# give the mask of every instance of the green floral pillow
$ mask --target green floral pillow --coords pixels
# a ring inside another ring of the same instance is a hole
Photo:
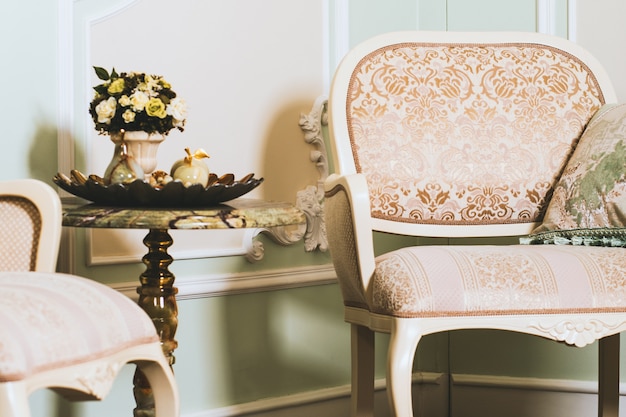
[[[521,243],[530,244],[561,244],[611,246],[626,246],[626,104],[612,105],[602,107],[588,124],[554,191],[543,221],[529,236],[521,239]]]

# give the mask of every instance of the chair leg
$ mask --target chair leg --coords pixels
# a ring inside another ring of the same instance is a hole
[[[0,416],[5,417],[30,417],[30,410],[28,400],[28,395],[25,384],[22,382],[9,382],[5,383],[0,383]]]
[[[598,417],[618,417],[619,405],[619,372],[620,350],[620,333],[605,337],[599,340],[599,364],[598,387]]]
[[[373,417],[374,409],[374,355],[375,349],[374,336],[374,332],[368,328],[361,325],[351,324],[351,363],[352,369],[351,384],[351,417]]]
[[[178,417],[180,412],[179,409],[179,396],[176,383],[170,366],[164,361],[146,362],[137,362],[138,368],[142,371],[149,383],[154,397],[155,405],[155,417]]]
[[[401,320],[396,320],[394,324],[391,334],[387,363],[387,393],[393,417],[413,417],[412,396],[412,369],[417,346],[422,335],[412,326],[408,326]]]

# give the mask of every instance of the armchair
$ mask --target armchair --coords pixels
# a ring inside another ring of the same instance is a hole
[[[587,51],[564,39],[533,33],[396,32],[374,37],[351,50],[340,64],[333,79],[329,99],[329,129],[335,172],[325,182],[325,216],[330,250],[345,305],[345,320],[352,325],[352,417],[373,415],[374,331],[391,334],[387,363],[387,392],[393,416],[412,417],[411,376],[415,351],[423,335],[458,329],[499,329],[535,335],[581,347],[600,339],[599,416],[617,416],[618,388],[619,333],[626,328],[626,259],[622,247],[541,244],[487,245],[417,245],[374,256],[373,231],[418,237],[469,238],[528,235],[541,224],[558,180],[590,120],[605,104],[617,101],[610,80],[601,65]]]
[[[151,319],[137,304],[115,290],[91,280],[68,274],[55,273],[61,227],[61,202],[55,191],[45,183],[35,180],[0,181],[0,286],[4,298],[0,306],[0,415],[4,417],[30,417],[28,396],[37,389],[50,388],[71,400],[85,400],[102,399],[108,392],[121,367],[127,363],[134,363],[150,383],[153,392],[156,417],[178,417],[178,392],[172,371],[162,351],[159,338]]]

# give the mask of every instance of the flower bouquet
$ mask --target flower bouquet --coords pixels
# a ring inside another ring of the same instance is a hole
[[[97,77],[104,82],[94,87],[95,95],[89,107],[89,112],[95,124],[96,130],[101,134],[111,134],[132,131],[143,131],[149,134],[156,133],[166,135],[175,128],[183,132],[186,119],[186,104],[172,89],[170,84],[161,76],[135,72],[118,74],[113,68],[110,74],[106,69],[99,67],[94,67]]]

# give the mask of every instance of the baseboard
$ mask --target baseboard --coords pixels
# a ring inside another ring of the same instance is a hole
[[[182,279],[178,279],[175,285],[178,289],[177,300],[211,297],[232,294],[283,289],[336,283],[336,275],[332,265],[320,265],[318,266],[310,266],[240,273],[206,274],[199,274],[192,276],[186,276]],[[138,297],[136,289],[139,281],[130,281],[109,285],[114,289],[133,299]]]
[[[524,378],[484,375],[471,375],[453,374],[451,378],[450,397],[450,417],[587,417],[597,415],[597,382],[559,379]],[[626,416],[625,402],[626,384],[620,384],[620,416]]]
[[[350,385],[335,387],[281,397],[265,399],[253,402],[213,409],[191,414],[185,414],[181,417],[237,417],[241,416],[254,417],[310,417],[314,416],[335,417],[348,417],[350,413]],[[420,407],[426,407],[427,415],[442,415],[438,413],[432,414],[434,410],[440,408],[442,404],[447,407],[447,379],[444,374],[436,373],[419,373],[414,375],[415,396],[423,397],[424,393],[429,392]],[[387,403],[384,379],[375,380],[375,417],[391,417]]]

